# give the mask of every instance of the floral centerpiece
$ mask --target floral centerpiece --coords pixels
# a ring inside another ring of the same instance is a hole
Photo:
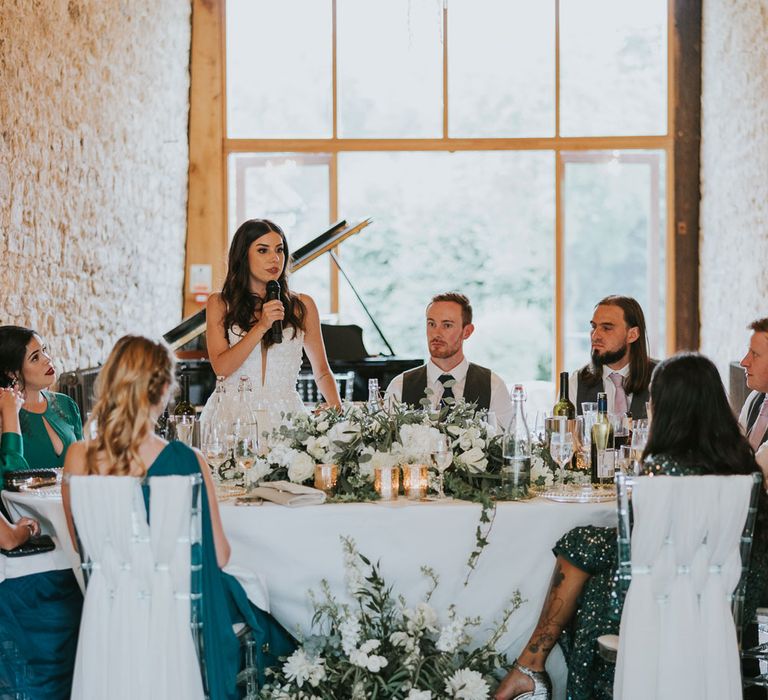
[[[412,409],[396,402],[387,406],[347,405],[341,410],[330,408],[311,414],[287,415],[283,424],[268,436],[269,450],[265,456],[257,460],[247,477],[250,483],[286,479],[299,483],[311,483],[316,463],[337,463],[340,470],[335,500],[370,500],[376,498],[373,483],[374,470],[378,467],[391,467],[412,463],[429,463],[434,439],[442,433],[449,436],[454,456],[453,464],[446,473],[446,493],[454,497],[481,502],[489,501],[500,481],[501,453],[501,437],[485,420],[486,414],[475,409],[474,405],[458,401],[437,410]]]
[[[414,607],[408,607],[402,597],[396,597],[383,578],[377,565],[358,552],[352,540],[343,538],[348,591],[352,604],[341,603],[333,597],[327,583],[323,581],[321,600],[313,598],[314,609],[313,628],[315,632],[271,675],[261,693],[262,698],[274,700],[294,700],[320,698],[327,700],[366,700],[373,697],[409,700],[435,700],[442,698],[469,700],[486,700],[498,682],[496,677],[506,666],[506,656],[495,649],[507,628],[508,620],[523,602],[518,591],[484,643],[471,645],[470,630],[481,625],[480,619],[461,617],[453,606],[448,609],[446,619],[441,620],[430,601],[439,580],[430,568],[421,569],[430,584],[424,600]]]

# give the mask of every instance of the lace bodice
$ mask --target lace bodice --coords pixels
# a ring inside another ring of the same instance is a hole
[[[270,431],[281,424],[281,413],[294,413],[305,410],[299,395],[296,390],[296,383],[302,362],[302,355],[304,335],[303,331],[298,331],[294,337],[292,329],[284,329],[282,343],[272,345],[267,351],[266,369],[262,379],[262,344],[258,344],[240,367],[225,379],[226,399],[228,404],[236,401],[240,377],[246,376],[250,377],[256,411],[259,417],[259,432]],[[241,336],[235,328],[228,332],[229,344],[233,345],[239,341]],[[200,419],[205,422],[213,395],[204,408]]]

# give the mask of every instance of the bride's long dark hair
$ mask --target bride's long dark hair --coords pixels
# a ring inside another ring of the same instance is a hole
[[[268,233],[276,233],[281,237],[285,258],[285,263],[278,279],[280,286],[280,298],[285,308],[283,326],[292,328],[295,334],[300,330],[304,330],[306,308],[299,296],[290,292],[287,279],[287,268],[290,257],[287,241],[284,233],[278,225],[266,219],[253,219],[245,222],[238,228],[234,236],[229,250],[227,275],[221,293],[226,309],[224,320],[225,333],[235,327],[244,333],[251,329],[256,322],[255,316],[262,306],[265,300],[250,291],[249,285],[250,273],[248,258],[248,252],[253,242]],[[265,348],[273,344],[269,333],[261,341]]]

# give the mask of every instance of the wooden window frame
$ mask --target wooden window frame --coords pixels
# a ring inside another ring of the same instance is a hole
[[[560,135],[560,105],[559,0],[551,0],[555,5],[555,134],[551,137],[517,138],[448,138],[448,3],[443,6],[443,137],[426,139],[342,139],[337,136],[338,114],[336,0],[332,0],[333,35],[332,40],[332,137],[325,139],[231,139],[226,136],[225,0],[193,0],[192,23],[190,110],[190,158],[186,271],[192,264],[209,264],[213,266],[214,289],[223,282],[229,230],[227,200],[228,155],[235,153],[322,153],[330,155],[329,209],[331,222],[338,219],[338,153],[362,151],[551,151],[554,155],[555,181],[555,247],[554,372],[563,370],[564,336],[564,310],[563,151],[655,149],[666,153],[666,273],[667,283],[666,350],[669,355],[681,348],[698,348],[698,214],[701,69],[700,65],[701,7],[696,0],[668,0],[667,91],[667,134],[651,136],[630,136],[564,137]],[[339,311],[338,269],[329,264],[331,311]],[[202,306],[188,290],[185,275],[184,316],[197,311]]]

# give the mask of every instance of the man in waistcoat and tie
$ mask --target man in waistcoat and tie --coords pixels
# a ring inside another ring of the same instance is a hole
[[[748,351],[740,363],[745,370],[747,387],[752,391],[747,398],[739,416],[739,423],[756,453],[757,461],[768,477],[768,317],[753,321],[748,327],[752,332]]]
[[[468,403],[475,402],[478,408],[494,412],[499,428],[506,428],[512,417],[513,411],[509,392],[502,378],[487,368],[468,362],[463,353],[463,343],[474,333],[471,304],[465,295],[451,292],[438,295],[432,298],[426,310],[426,331],[430,358],[426,365],[404,372],[393,379],[386,390],[386,397],[396,399],[410,405],[419,406],[428,386],[432,391],[432,401],[434,406],[449,399],[463,399]]]
[[[591,363],[572,373],[569,380],[569,398],[576,408],[578,416],[582,414],[582,402],[596,402],[598,392],[606,392],[609,413],[631,413],[634,420],[647,418],[646,403],[650,399],[649,386],[652,372],[657,362],[649,358],[646,326],[643,312],[638,302],[631,297],[611,295],[598,302],[592,315],[590,336],[591,346]]]

